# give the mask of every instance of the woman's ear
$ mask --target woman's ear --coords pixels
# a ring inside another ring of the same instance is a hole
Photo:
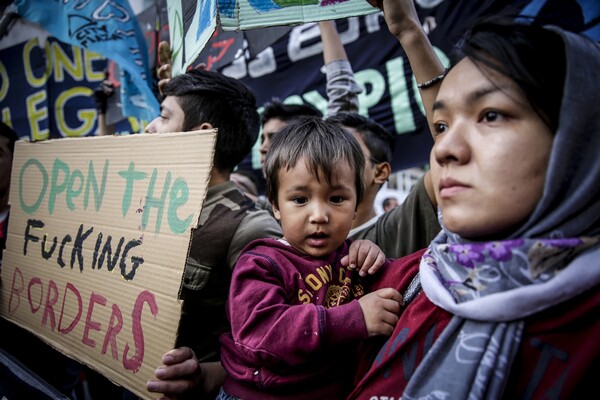
[[[375,165],[375,183],[382,185],[388,180],[391,174],[391,166],[389,162],[383,162]]]

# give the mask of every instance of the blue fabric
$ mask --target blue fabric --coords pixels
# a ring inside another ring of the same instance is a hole
[[[146,44],[136,18],[127,0],[113,0],[109,2],[102,0],[91,0],[84,2],[68,2],[40,0],[16,0],[14,4],[22,18],[39,24],[53,36],[63,42],[89,49],[115,61],[122,70],[121,84],[122,114],[147,121],[154,119],[159,113],[159,104],[148,83],[151,78],[148,65],[148,54]]]
[[[215,0],[205,0],[200,4],[199,27],[196,36],[196,40],[199,40],[202,33],[211,27],[211,21],[216,18],[216,5]]]
[[[223,387],[221,387],[217,396],[215,399],[216,400],[240,400],[239,398],[232,396],[228,394],[224,391]]]

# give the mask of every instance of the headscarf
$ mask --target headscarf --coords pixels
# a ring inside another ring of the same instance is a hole
[[[443,394],[449,398],[480,399],[501,397],[515,356],[520,345],[526,317],[568,300],[600,284],[600,156],[600,92],[595,78],[600,70],[600,44],[551,26],[560,35],[565,44],[566,74],[558,128],[554,138],[542,198],[527,221],[506,240],[493,242],[472,242],[448,231],[439,217],[443,228],[422,258],[419,275],[424,292],[434,304],[455,315],[423,360],[408,383],[403,398],[410,399]],[[467,341],[470,351],[464,352]]]

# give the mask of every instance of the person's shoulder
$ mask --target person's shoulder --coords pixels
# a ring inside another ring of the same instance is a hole
[[[253,240],[243,249],[239,257],[243,264],[247,264],[249,260],[254,260],[251,262],[257,262],[261,264],[277,266],[284,259],[289,260],[297,257],[296,252],[286,242],[276,238],[267,237]]]
[[[377,216],[357,227],[351,229],[348,235],[348,237],[354,240],[367,239],[371,240],[375,242],[376,235],[373,234],[376,224],[379,220],[380,216]]]
[[[255,208],[249,211],[243,219],[238,227],[238,234],[242,235],[253,240],[256,239],[265,237],[278,238],[282,236],[282,231],[280,226],[276,219],[267,211],[259,208]]]
[[[419,271],[419,267],[421,258],[427,249],[425,248],[408,255],[392,260],[385,268],[381,269],[378,273],[375,286],[376,288],[391,287],[395,288],[402,293],[406,290]]]

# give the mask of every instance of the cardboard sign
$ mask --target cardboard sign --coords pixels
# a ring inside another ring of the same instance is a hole
[[[365,0],[215,0],[178,1],[168,2],[168,14],[172,56],[172,69],[174,76],[183,73],[195,60],[201,52],[215,31],[219,19],[222,30],[229,31],[248,30],[273,26],[294,25],[311,22],[376,13],[378,9],[369,5]]]
[[[208,183],[216,136],[216,130],[183,133],[58,139],[39,142],[17,142],[13,162],[10,197],[11,207],[7,243],[2,265],[0,310],[3,317],[31,331],[65,354],[86,364],[143,398],[152,398],[145,388],[146,381],[152,378],[163,354],[174,347],[182,304],[178,298],[192,230],[197,225]]]

